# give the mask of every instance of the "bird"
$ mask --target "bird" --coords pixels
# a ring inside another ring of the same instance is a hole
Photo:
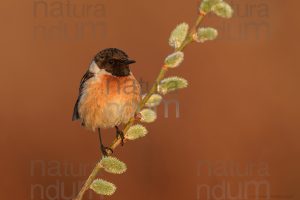
[[[79,90],[79,94],[73,110],[72,121],[80,120],[82,126],[91,131],[98,131],[101,152],[103,156],[107,156],[109,151],[113,152],[112,149],[103,145],[101,133],[101,129],[114,128],[116,129],[116,138],[121,138],[122,146],[124,143],[124,133],[119,129],[119,125],[126,124],[135,114],[141,100],[141,86],[134,76],[130,69],[129,65],[136,63],[136,61],[129,58],[127,54],[122,50],[115,48],[106,48],[95,55],[85,74],[83,76],[80,82]]]

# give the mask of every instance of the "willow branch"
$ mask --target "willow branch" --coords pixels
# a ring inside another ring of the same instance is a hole
[[[101,166],[98,162],[94,168],[84,184],[81,189],[77,196],[74,200],[81,200],[84,194],[89,188],[93,181],[96,177],[98,173],[102,167]]]
[[[153,85],[147,94],[142,100],[139,105],[137,112],[144,108],[146,103],[152,95],[156,93],[158,85],[162,80],[164,78],[167,71],[167,67],[163,66],[160,71]],[[196,32],[196,31],[205,15],[205,13],[200,13],[194,25],[191,29],[188,35],[184,41],[181,46],[176,49],[175,48],[175,52],[184,50],[185,47],[193,41],[193,36]],[[87,179],[76,198],[73,200],[81,200],[85,192],[87,191],[101,169],[101,167],[98,163],[94,168],[90,175]],[[135,117],[132,117],[129,121],[125,126],[123,130],[123,133],[125,133],[125,138],[124,142],[126,142],[126,133],[131,126],[135,123]],[[119,138],[114,140],[110,146],[111,149],[114,150],[121,144],[121,138]],[[108,151],[108,155],[112,155],[112,152]]]

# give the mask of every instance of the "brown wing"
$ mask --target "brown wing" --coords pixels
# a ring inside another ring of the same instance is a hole
[[[81,97],[82,97],[83,89],[85,82],[94,76],[94,73],[92,73],[89,71],[87,71],[82,78],[80,84],[79,91],[79,95],[75,104],[73,112],[72,121],[80,119],[79,113],[78,110],[80,108],[78,108]]]

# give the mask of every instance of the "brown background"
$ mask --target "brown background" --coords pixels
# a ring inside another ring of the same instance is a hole
[[[169,118],[163,117],[163,106],[159,108],[159,119],[153,124],[147,125],[150,133],[147,137],[138,141],[129,143],[124,147],[116,150],[116,156],[127,163],[129,172],[120,176],[104,175],[106,179],[113,181],[118,187],[118,192],[110,199],[197,199],[197,185],[206,184],[212,188],[223,181],[235,188],[237,194],[237,185],[253,180],[266,180],[271,188],[272,199],[299,199],[299,130],[300,109],[299,80],[299,42],[298,9],[300,5],[295,1],[248,1],[234,1],[236,12],[234,19],[226,20],[209,16],[204,23],[220,28],[220,39],[210,43],[190,45],[185,51],[186,55],[184,64],[170,73],[182,76],[189,80],[190,87],[166,98],[180,102],[180,118],[175,118],[175,105],[170,106]],[[56,17],[52,15],[45,17],[41,10],[34,16],[34,0],[28,1],[6,1],[1,3],[1,90],[0,118],[1,128],[1,166],[0,195],[1,199],[41,199],[38,192],[34,194],[31,190],[37,184],[49,192],[48,196],[44,193],[44,199],[69,199],[55,193],[63,191],[67,197],[76,193],[78,188],[73,189],[73,183],[85,179],[100,155],[97,135],[89,132],[71,120],[73,105],[77,97],[79,81],[95,53],[106,47],[117,47],[126,51],[138,63],[131,68],[137,77],[151,83],[158,72],[164,58],[172,50],[166,42],[170,32],[177,23],[184,21],[192,23],[195,18],[198,1],[125,1],[115,0],[91,1],[72,1],[78,7],[84,4],[103,4],[105,8],[104,16],[70,16]],[[50,28],[62,22],[70,26],[66,38],[43,38],[47,33],[34,37],[37,25]],[[104,24],[104,28],[97,32],[95,37],[89,32],[84,33],[82,39],[74,39],[76,31],[72,26],[77,23],[99,23]],[[225,163],[228,171],[235,170],[234,165],[243,173],[251,164],[252,172],[245,176],[241,176],[235,173],[227,176],[218,163]],[[205,161],[212,164],[211,169],[221,169],[221,174],[209,174],[208,169],[198,164]],[[108,144],[113,136],[113,130],[108,130],[105,140]],[[88,170],[78,173],[81,165],[88,165]],[[57,182],[62,185],[60,190],[50,187]],[[64,172],[63,163],[69,163],[70,167]],[[254,27],[262,23],[258,30],[258,38]],[[266,167],[264,172],[259,171],[262,163]],[[49,10],[51,2],[63,2],[67,1],[49,1]],[[74,171],[73,175],[68,173],[72,168]],[[263,191],[260,199],[265,199]],[[206,199],[201,192],[201,198]]]

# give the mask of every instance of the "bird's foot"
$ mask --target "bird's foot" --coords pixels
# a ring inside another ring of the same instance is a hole
[[[119,138],[121,138],[121,144],[123,147],[125,138],[123,131],[122,131],[118,129],[116,131],[116,136],[117,140]]]
[[[142,117],[141,113],[135,113],[134,118],[135,121],[139,121],[143,118]]]
[[[103,145],[102,144],[100,149],[103,156],[106,157],[108,156],[108,152],[110,152],[112,155],[113,151],[110,147],[106,147]]]

